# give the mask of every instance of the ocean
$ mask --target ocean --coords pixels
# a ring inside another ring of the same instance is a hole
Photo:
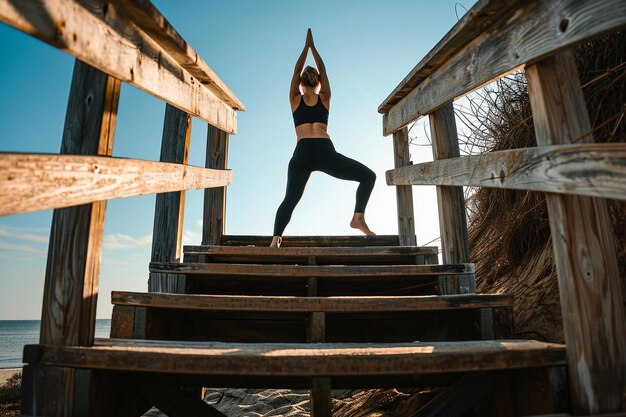
[[[0,369],[14,368],[18,368],[22,367],[22,355],[24,345],[38,343],[39,338],[40,320],[0,320]],[[96,328],[95,333],[96,337],[103,337],[108,338],[110,334],[111,320],[109,319],[96,320]]]

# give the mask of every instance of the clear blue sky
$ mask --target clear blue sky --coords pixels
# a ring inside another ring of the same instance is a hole
[[[275,211],[284,194],[287,165],[296,142],[288,100],[289,83],[296,59],[303,46],[307,28],[312,27],[317,47],[326,63],[333,92],[329,131],[337,150],[371,167],[379,175],[366,215],[371,228],[379,234],[397,234],[395,190],[385,184],[384,171],[393,167],[392,142],[382,136],[382,119],[376,109],[399,82],[456,22],[475,0],[416,1],[412,0],[322,0],[310,3],[287,0],[206,1],[202,0],[169,1],[155,0],[155,5],[248,108],[238,119],[238,135],[231,136],[229,166],[234,172],[234,181],[227,194],[227,233],[271,235]],[[59,152],[74,58],[11,28],[0,24],[0,49],[2,53],[0,100],[0,152]],[[52,211],[46,211],[0,218],[0,319],[40,319],[48,239]],[[109,201],[107,211],[97,318],[110,318],[110,290],[146,291],[155,199],[153,195]],[[315,172],[285,234],[322,235],[356,234],[347,226],[353,210],[356,183],[343,182]],[[153,160],[159,159],[164,103],[128,85],[122,86],[113,155]],[[418,244],[425,244],[439,236],[436,202],[434,187],[414,187]],[[199,244],[202,219],[202,190],[187,193],[184,244]],[[206,124],[194,118],[190,164],[203,166],[206,142]],[[413,162],[432,160],[430,148],[411,147]],[[426,142],[422,127],[413,133]]]

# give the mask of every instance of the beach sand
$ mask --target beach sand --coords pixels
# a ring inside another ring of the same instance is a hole
[[[23,370],[20,368],[16,368],[14,369],[0,369],[0,385],[2,385],[12,376],[16,373],[20,372]]]

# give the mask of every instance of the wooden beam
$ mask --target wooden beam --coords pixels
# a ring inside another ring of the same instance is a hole
[[[102,156],[42,154],[10,154],[0,153],[0,216],[54,208],[61,208],[103,200],[153,193],[226,186],[232,182],[232,172],[224,170],[212,170],[193,166]]]
[[[317,377],[350,375],[387,377],[391,375],[417,375],[425,373],[441,373],[538,367],[560,365],[565,362],[565,349],[563,345],[529,341],[480,341],[423,343],[417,342],[403,343],[365,344],[360,343],[332,344],[321,343],[307,344],[192,342],[175,342],[118,339],[114,340],[100,340],[95,347],[26,345],[24,358],[27,363],[38,362],[43,365],[56,364],[61,366],[96,369],[204,375],[236,375],[249,377],[260,376],[304,376]]]
[[[283,245],[280,247],[358,247],[381,246],[399,246],[399,240],[398,235],[357,236],[283,236]],[[221,242],[217,245],[232,246],[269,246],[273,236],[227,235],[223,235]]]
[[[57,210],[53,213],[46,269],[40,333],[40,343],[61,346],[92,345],[94,340],[96,312],[106,201],[98,201],[94,203]],[[110,155],[112,151],[120,86],[119,81],[77,60],[75,64],[68,103],[60,153],[86,155]],[[58,368],[49,370],[33,367],[32,386],[41,388],[30,396],[25,393],[24,400],[33,402],[25,407],[32,409],[40,415],[74,415],[78,406],[75,402],[74,392],[78,385],[75,370]],[[46,397],[55,399],[50,401]]]
[[[211,189],[205,190],[204,199],[203,227],[202,242],[203,245],[219,245],[225,232],[226,200],[226,187]],[[207,140],[206,167],[211,169],[224,170],[228,167],[228,144],[229,136],[226,132],[213,127],[209,125],[207,135]]]
[[[437,195],[442,255],[443,263],[463,263],[470,262],[470,253],[467,234],[467,226],[464,195],[462,187],[448,187],[436,186]],[[442,160],[452,158],[458,158],[460,154],[458,138],[453,106],[452,103],[430,114],[429,117],[432,141],[433,156],[435,160]],[[439,281],[441,294],[476,293],[474,275],[456,279],[449,277],[440,277]]]
[[[40,338],[42,343],[65,345],[92,345],[95,331],[95,314],[106,202],[99,201],[92,204],[54,210],[49,245]],[[63,154],[95,155],[111,155],[120,86],[119,81],[81,62],[76,60],[73,76],[61,148]]]
[[[425,72],[423,80],[409,92],[403,90],[402,94],[395,96],[396,104],[385,112],[383,119],[383,129],[385,136],[393,133],[415,120],[430,113],[457,98],[497,79],[518,68],[598,35],[623,28],[626,24],[626,4],[621,0],[597,0],[592,3],[579,0],[560,0],[556,1],[516,1],[500,9],[502,18],[495,21],[483,32],[467,38],[467,45],[462,48],[451,44],[453,49],[459,51],[452,57],[445,57],[444,64],[437,59],[433,66],[438,65],[435,70],[427,63],[421,64]],[[475,7],[479,9],[487,2],[479,2]],[[501,2],[489,0],[495,7]],[[474,24],[470,18],[466,24]],[[447,45],[438,45],[441,50]]]
[[[112,296],[112,304],[139,307],[187,309],[196,310],[278,312],[333,313],[366,312],[419,311],[462,309],[479,309],[487,307],[512,307],[513,301],[513,296],[508,294],[494,295],[489,294],[481,295],[413,296],[340,296],[318,297],[270,296],[214,295],[181,294],[137,293],[113,291]],[[321,342],[319,339],[311,342]]]
[[[331,378],[313,378],[311,385],[310,396],[310,401],[311,417],[332,417],[332,389]]]
[[[626,145],[622,143],[606,144],[543,145],[537,147],[491,152],[477,155],[419,164],[388,171],[386,176],[388,185],[424,185],[471,186],[538,191],[564,194],[572,194],[617,199],[626,199]]]
[[[193,263],[150,263],[150,272],[157,272],[174,273],[190,275],[239,275],[262,276],[277,276],[285,279],[314,277],[318,278],[329,277],[344,278],[370,276],[382,277],[387,276],[431,276],[440,274],[461,275],[475,272],[474,264],[420,265],[321,265],[315,266],[268,264],[231,264],[217,263],[213,264]]]
[[[151,262],[168,262],[180,259],[181,254],[184,219],[185,191],[161,193],[156,196],[154,225],[153,232]],[[160,161],[187,165],[189,152],[192,119],[190,115],[172,106],[167,103],[165,115]],[[158,291],[169,290],[173,287],[184,291],[185,286],[184,277],[155,273],[150,273],[148,287],[150,291]]]
[[[191,47],[149,0],[112,0],[111,3],[154,40],[184,68],[218,97],[235,110],[241,111],[245,110],[245,106],[241,102],[213,71],[208,65]]]
[[[57,48],[122,81],[126,82],[195,116],[230,133],[236,133],[236,111],[216,96],[178,63],[170,54],[126,17],[112,3],[96,0],[39,0],[24,2],[20,1],[0,0],[0,20]]]
[[[416,241],[413,202],[412,187],[408,186],[397,186],[396,189],[398,226],[398,230],[400,245],[405,246],[416,246]],[[393,134],[394,166],[397,168],[409,165],[410,161],[408,129],[403,129]]]
[[[596,414],[624,411],[625,367],[625,322],[619,270],[614,236],[606,203],[603,199],[546,193],[559,288],[568,361],[573,410],[575,414]],[[540,146],[570,143],[574,141],[592,142],[591,127],[573,55],[570,50],[528,67],[526,72],[537,142]]]

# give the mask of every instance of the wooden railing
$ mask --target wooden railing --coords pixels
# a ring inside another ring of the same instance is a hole
[[[56,154],[0,153],[0,216],[54,208],[47,262],[40,342],[55,345],[93,345],[106,200],[157,192],[153,237],[152,262],[168,262],[180,258],[185,189],[206,189],[203,234],[205,242],[218,242],[224,232],[225,187],[232,182],[232,172],[226,169],[228,135],[236,132],[236,112],[244,109],[243,105],[148,0],[0,0],[0,20],[76,57],[60,153]],[[166,102],[166,106],[160,162],[112,157],[115,128],[121,82],[127,82]],[[192,118],[196,117],[209,124],[206,167],[187,166]],[[72,389],[71,370],[57,370],[51,380],[60,393]],[[150,290],[159,291],[173,286],[166,277],[157,274],[150,279]],[[47,394],[54,400],[54,391]]]
[[[604,197],[626,199],[626,144],[593,144],[592,130],[572,52],[567,48],[599,35],[626,27],[626,2],[618,0],[577,0],[541,1],[536,0],[480,0],[407,76],[380,106],[385,134],[393,134],[396,168],[387,172],[387,183],[398,188],[398,216],[400,240],[409,243],[414,233],[411,185],[437,185],[443,257],[445,263],[470,262],[462,185],[540,191],[546,193],[560,292],[565,339],[567,346],[572,405],[575,414],[596,414],[624,411],[625,367],[624,310],[614,236]],[[461,158],[452,100],[521,68],[525,69],[538,147],[509,150]],[[407,124],[427,115],[430,120],[434,162],[408,166]],[[461,286],[444,288],[444,293],[469,291]]]

